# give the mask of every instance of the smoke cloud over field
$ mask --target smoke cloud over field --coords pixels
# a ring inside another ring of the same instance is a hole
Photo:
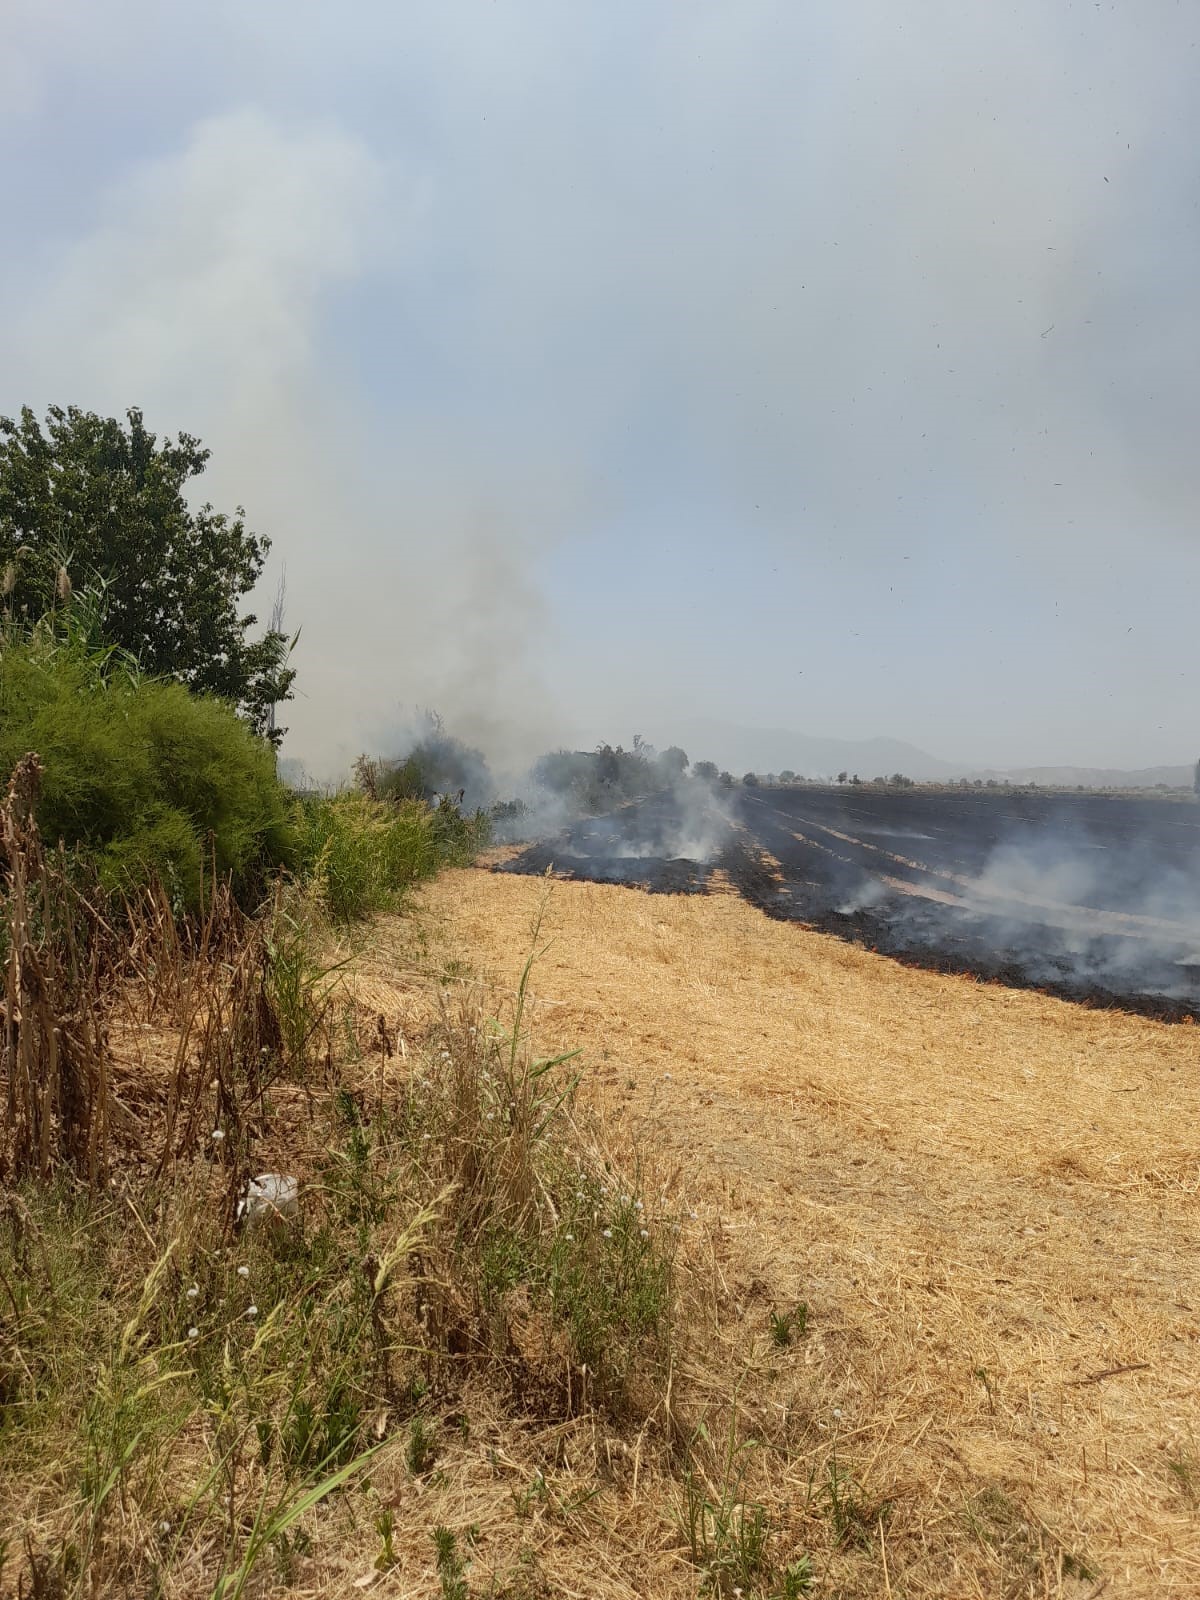
[[[994,924],[1004,947],[1018,951],[1031,972],[1057,973],[1120,990],[1132,987],[1200,998],[1200,900],[1196,873],[1166,863],[1152,848],[1132,843],[1115,850],[1112,843],[1074,835],[1052,834],[1048,837],[1019,836],[1004,841],[994,850],[980,876],[965,886],[966,906]]]
[[[704,887],[718,866],[748,899],[773,916],[811,924],[904,959],[1008,982],[1043,985],[1074,997],[1200,1014],[1200,810],[1186,802],[1093,795],[921,793],[880,790],[851,791],[795,785],[688,793],[685,787],[571,827],[515,864],[518,870],[540,871],[551,863],[574,875],[679,892]]]
[[[1134,765],[1190,758],[1200,674],[1189,608],[1200,577],[1191,399],[1200,335],[1193,294],[1200,234],[1192,201],[1195,9],[1152,0],[1139,7],[893,5],[876,0],[644,6],[360,4],[352,22],[310,3],[216,1],[195,19],[147,0],[18,2],[7,14],[0,78],[9,249],[0,262],[0,412],[56,400],[114,412],[138,403],[152,428],[197,432],[214,452],[204,491],[272,537],[288,571],[289,624],[303,627],[288,752],[319,774],[341,773],[405,705],[435,704],[466,742],[516,771],[557,741],[589,748],[613,726],[671,727],[690,713],[854,738],[885,732],[981,765],[1044,761]]]
[[[1016,826],[989,846],[978,872],[961,873],[944,856],[944,840],[908,847],[917,868],[903,883],[865,874],[837,909],[847,914],[870,912],[886,929],[889,948],[974,951],[986,965],[1011,965],[1032,981],[1102,988],[1117,994],[1161,994],[1200,1006],[1200,856],[1192,843],[1190,859],[1170,860],[1172,815],[1182,808],[1159,802],[1160,836],[1104,835],[1051,823],[1037,830]]]

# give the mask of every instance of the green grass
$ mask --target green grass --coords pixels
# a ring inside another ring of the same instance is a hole
[[[468,1600],[469,1590],[465,1575],[465,1563],[459,1552],[457,1537],[448,1527],[438,1526],[433,1533],[440,1590],[443,1600]]]
[[[808,1307],[806,1302],[799,1302],[794,1308],[785,1312],[771,1311],[769,1319],[769,1330],[772,1343],[778,1348],[785,1348],[791,1345],[795,1337],[803,1337],[807,1329]]]

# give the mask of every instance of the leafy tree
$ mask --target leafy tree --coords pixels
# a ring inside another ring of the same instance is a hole
[[[670,746],[659,755],[658,760],[660,767],[664,773],[671,777],[680,777],[687,770],[689,763],[686,752],[680,747]]]
[[[1200,760],[1197,760],[1194,772],[1194,777],[1193,788],[1197,796],[1200,796]]]
[[[694,775],[706,781],[715,781],[718,776],[718,769],[715,763],[708,761],[699,761],[692,766]]]
[[[44,427],[27,406],[16,420],[0,416],[0,587],[9,616],[31,623],[67,604],[73,587],[95,587],[102,598],[104,637],[134,658],[146,675],[175,678],[194,691],[212,694],[238,705],[253,727],[278,742],[283,731],[271,727],[273,706],[289,698],[294,674],[288,663],[290,643],[278,627],[252,639],[256,616],[239,612],[242,600],[259,580],[271,542],[247,530],[241,506],[232,517],[205,503],[193,511],[184,497],[185,486],[202,473],[210,454],[195,437],[182,433],[174,440],[149,433],[137,408],[127,411],[127,424],[73,407],[50,407]]]
[[[757,775],[753,771],[748,771],[743,775],[742,782],[744,786],[757,787],[759,783]]]
[[[790,783],[795,781],[796,775],[794,771],[790,769],[783,769],[778,776],[781,783]]]
[[[844,784],[848,781],[848,773],[844,770],[837,775],[836,781],[839,785]]]

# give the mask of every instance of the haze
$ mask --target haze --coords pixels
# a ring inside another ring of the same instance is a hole
[[[318,4],[269,0],[181,9],[141,0],[4,0],[0,68],[4,249],[0,253],[0,413],[56,401],[117,413],[138,404],[156,430],[196,432],[214,452],[202,490],[275,541],[264,612],[286,561],[289,626],[303,629],[286,752],[325,773],[391,741],[416,704],[439,707],[455,730],[514,763],[551,745],[644,735],[663,744],[695,716],[842,738],[888,735],[966,763],[1138,766],[1195,759],[1199,695],[1197,499],[1197,9],[1189,4],[815,0],[808,4]]]

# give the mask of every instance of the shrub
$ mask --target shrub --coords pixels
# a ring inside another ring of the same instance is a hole
[[[308,878],[324,910],[334,921],[347,922],[394,907],[405,890],[445,865],[464,865],[488,840],[488,820],[481,814],[465,818],[449,800],[433,808],[416,798],[387,802],[356,790],[334,795],[304,797],[296,803],[297,860],[301,874]]]
[[[353,791],[331,796],[306,796],[297,803],[296,823],[300,872],[309,880],[326,914],[336,921],[350,921],[391,907],[403,889],[433,871],[437,858],[429,808],[415,800],[391,805]]]
[[[40,754],[45,774],[36,817],[45,841],[78,848],[92,859],[104,888],[126,892],[157,877],[168,887],[177,906],[190,909],[199,905],[206,869],[228,878],[243,901],[260,893],[269,869],[292,861],[293,849],[286,796],[276,776],[274,754],[221,700],[192,694],[178,682],[143,679],[123,670],[111,671],[109,658],[38,638],[0,642],[0,773],[8,774],[27,750]]]

